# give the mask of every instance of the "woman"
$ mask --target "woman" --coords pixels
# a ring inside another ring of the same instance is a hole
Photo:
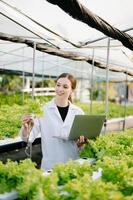
[[[44,109],[44,116],[41,118],[34,118],[33,128],[31,128],[32,114],[25,115],[22,119],[23,126],[20,131],[21,136],[23,140],[27,141],[28,136],[29,134],[29,142],[33,142],[40,132],[41,134],[41,138],[42,152],[43,156],[41,166],[45,170],[50,170],[55,164],[60,163],[64,163],[71,159],[71,160],[79,159],[79,148],[83,146],[84,140],[84,136],[80,136],[79,141],[73,141],[67,140],[75,115],[80,114],[84,114],[82,110],[71,102],[71,97],[72,93],[76,87],[76,80],[71,74],[67,73],[63,73],[57,78],[56,82],[55,91],[56,95],[54,99],[47,104]]]

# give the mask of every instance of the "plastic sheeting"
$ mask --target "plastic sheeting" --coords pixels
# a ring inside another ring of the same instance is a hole
[[[95,53],[94,58],[106,65],[107,51],[107,39],[97,40],[106,36],[102,34],[102,33],[90,27],[83,23],[72,18],[60,9],[60,8],[49,3],[44,0],[28,0],[30,1],[22,0],[8,0],[0,2],[0,20],[1,32],[25,38],[38,42],[47,43],[53,46],[54,48],[59,47],[64,50],[77,52],[83,55],[92,57],[94,47],[95,49]],[[108,1],[102,0],[92,1],[94,0],[86,1],[80,0],[81,3],[86,6],[92,11],[113,25],[121,30],[131,29],[127,33],[133,36],[132,23],[133,19],[132,10],[133,1],[131,0],[125,1],[116,0]],[[76,74],[80,78],[88,79],[91,75],[92,66],[84,61],[75,61],[59,57],[36,51],[35,73],[50,75],[57,75],[62,72],[70,72]],[[33,49],[23,44],[13,43],[6,41],[0,41],[0,68],[5,69],[12,69],[32,72],[33,60]],[[109,64],[127,69],[133,69],[133,64],[131,58],[133,53],[128,49],[123,47],[121,43],[112,39],[110,47]],[[126,75],[123,73],[110,72],[109,79],[117,81],[126,79]],[[96,67],[94,73],[95,79],[105,79],[106,74],[105,71]],[[83,48],[77,48],[75,47],[82,44],[88,41],[88,45]],[[132,77],[128,77],[129,80],[132,80]]]

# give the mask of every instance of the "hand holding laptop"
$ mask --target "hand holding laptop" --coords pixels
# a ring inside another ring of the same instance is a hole
[[[76,143],[79,148],[84,148],[85,142],[86,144],[87,138],[85,136],[81,135],[77,140]]]

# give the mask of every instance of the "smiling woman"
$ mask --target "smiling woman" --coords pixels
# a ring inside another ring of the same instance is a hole
[[[44,111],[44,116],[40,118],[33,118],[32,114],[27,114],[23,116],[22,121],[23,125],[20,131],[21,136],[24,141],[32,143],[40,132],[41,134],[42,153],[43,155],[41,167],[46,170],[50,170],[55,164],[60,163],[65,163],[69,160],[74,160],[79,158],[79,148],[83,147],[85,140],[83,135],[77,141],[71,140],[65,140],[68,138],[69,134],[75,115],[80,114],[84,114],[84,112],[78,107],[71,103],[71,95],[76,87],[76,80],[73,75],[67,73],[63,73],[57,78],[55,88],[55,92],[56,94],[54,98],[45,106]],[[31,124],[31,119],[32,121],[32,127]]]

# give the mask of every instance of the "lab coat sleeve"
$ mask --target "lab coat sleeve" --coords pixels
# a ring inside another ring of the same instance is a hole
[[[85,115],[83,114],[85,114],[83,110],[80,108],[79,109],[79,110],[77,114]]]
[[[35,139],[36,139],[40,132],[40,120],[41,119],[37,118],[35,119],[34,120],[34,125],[30,133],[29,138],[24,136],[24,130],[25,132],[23,125],[21,128],[19,134],[21,138],[23,141],[33,143]]]

